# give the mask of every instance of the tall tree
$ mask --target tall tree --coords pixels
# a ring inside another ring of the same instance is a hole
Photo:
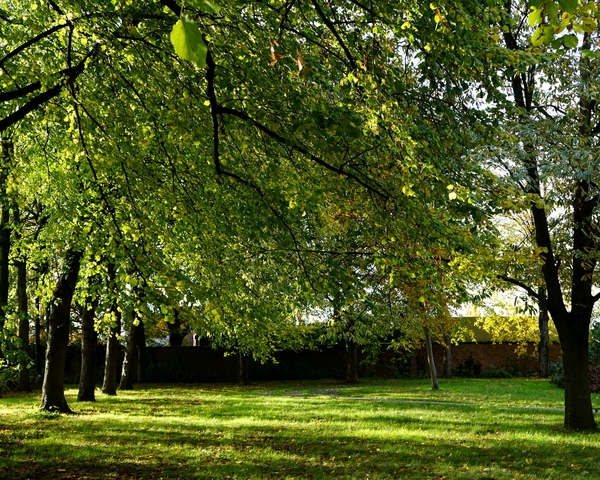
[[[58,411],[64,413],[71,413],[64,394],[64,379],[66,351],[69,340],[71,321],[71,303],[77,283],[80,268],[80,264],[83,254],[82,250],[69,249],[65,254],[62,272],[56,283],[52,299],[48,307],[48,333],[45,368],[42,392],[41,408],[52,411]]]

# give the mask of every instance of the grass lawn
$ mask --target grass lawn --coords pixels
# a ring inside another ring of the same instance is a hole
[[[440,479],[463,480],[554,479],[600,479],[600,434],[564,433],[561,428],[563,412],[552,410],[493,408],[480,405],[530,405],[553,407],[561,405],[562,391],[539,379],[503,379],[469,380],[441,380],[442,391],[432,392],[426,379],[360,383],[359,387],[341,391],[344,395],[407,400],[474,403],[479,406],[466,406],[345,399],[327,396],[290,397],[289,392],[303,393],[342,386],[331,382],[262,383],[247,387],[228,385],[146,385],[133,392],[120,392],[116,398],[98,394],[96,403],[77,403],[75,388],[67,390],[69,403],[77,415],[56,415],[38,411],[39,392],[26,395],[10,394],[0,400],[0,479],[124,479],[169,478],[302,479]],[[595,395],[594,404],[600,408],[600,397]]]

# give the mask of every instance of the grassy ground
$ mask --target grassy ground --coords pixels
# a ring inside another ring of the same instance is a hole
[[[76,389],[67,390],[70,406],[79,414],[67,416],[39,412],[39,393],[0,398],[0,479],[126,479],[166,478],[307,479],[440,479],[463,480],[565,479],[600,479],[600,434],[574,434],[561,431],[562,411],[536,410],[354,400],[324,396],[290,397],[287,392],[305,392],[336,387],[328,382],[297,384],[260,384],[245,388],[228,385],[155,385],[109,397],[98,393],[96,403],[76,403]],[[523,379],[499,380],[443,380],[441,392],[430,392],[427,381],[366,382],[342,393],[351,395],[484,404],[558,406],[563,392],[542,380]]]

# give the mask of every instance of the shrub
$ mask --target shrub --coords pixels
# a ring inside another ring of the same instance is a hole
[[[503,368],[497,368],[492,366],[488,366],[482,374],[481,377],[484,378],[511,378],[514,376],[505,369]]]
[[[479,377],[481,373],[482,367],[481,363],[478,361],[473,359],[472,354],[462,363],[458,365],[454,368],[453,375],[460,377]]]
[[[0,392],[13,391],[18,389],[19,383],[19,369],[16,367],[5,367],[0,369]],[[32,388],[35,388],[41,386],[41,378],[37,372],[33,369],[30,369],[30,384]]]
[[[563,365],[562,358],[559,357],[556,362],[550,363],[549,368],[549,377],[550,383],[564,389],[564,369]]]

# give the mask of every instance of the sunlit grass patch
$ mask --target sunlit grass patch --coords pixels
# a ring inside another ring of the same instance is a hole
[[[432,404],[400,403],[349,399],[326,396],[289,397],[284,392],[300,390],[304,393],[332,388],[332,383],[311,383],[306,385],[290,384],[258,384],[248,388],[231,385],[166,385],[147,386],[111,397],[98,394],[96,403],[76,402],[76,389],[67,390],[70,405],[78,414],[51,416],[38,410],[39,393],[0,400],[0,477],[9,479],[112,478],[151,478],[324,479],[335,478],[390,479],[394,478],[467,480],[490,478],[498,480],[595,478],[600,455],[599,434],[566,434],[561,430],[562,412],[550,410],[529,410]],[[426,383],[419,381],[388,382],[385,386],[361,385],[356,392],[380,398],[412,390],[419,399],[427,399]],[[488,404],[488,397],[477,402],[476,390],[486,395],[495,390],[513,391],[501,380],[472,381],[460,379],[448,396],[456,398],[460,386],[471,403]],[[519,380],[522,388],[531,390],[516,400],[523,401],[542,388],[540,383]],[[260,394],[274,389],[279,395]]]

